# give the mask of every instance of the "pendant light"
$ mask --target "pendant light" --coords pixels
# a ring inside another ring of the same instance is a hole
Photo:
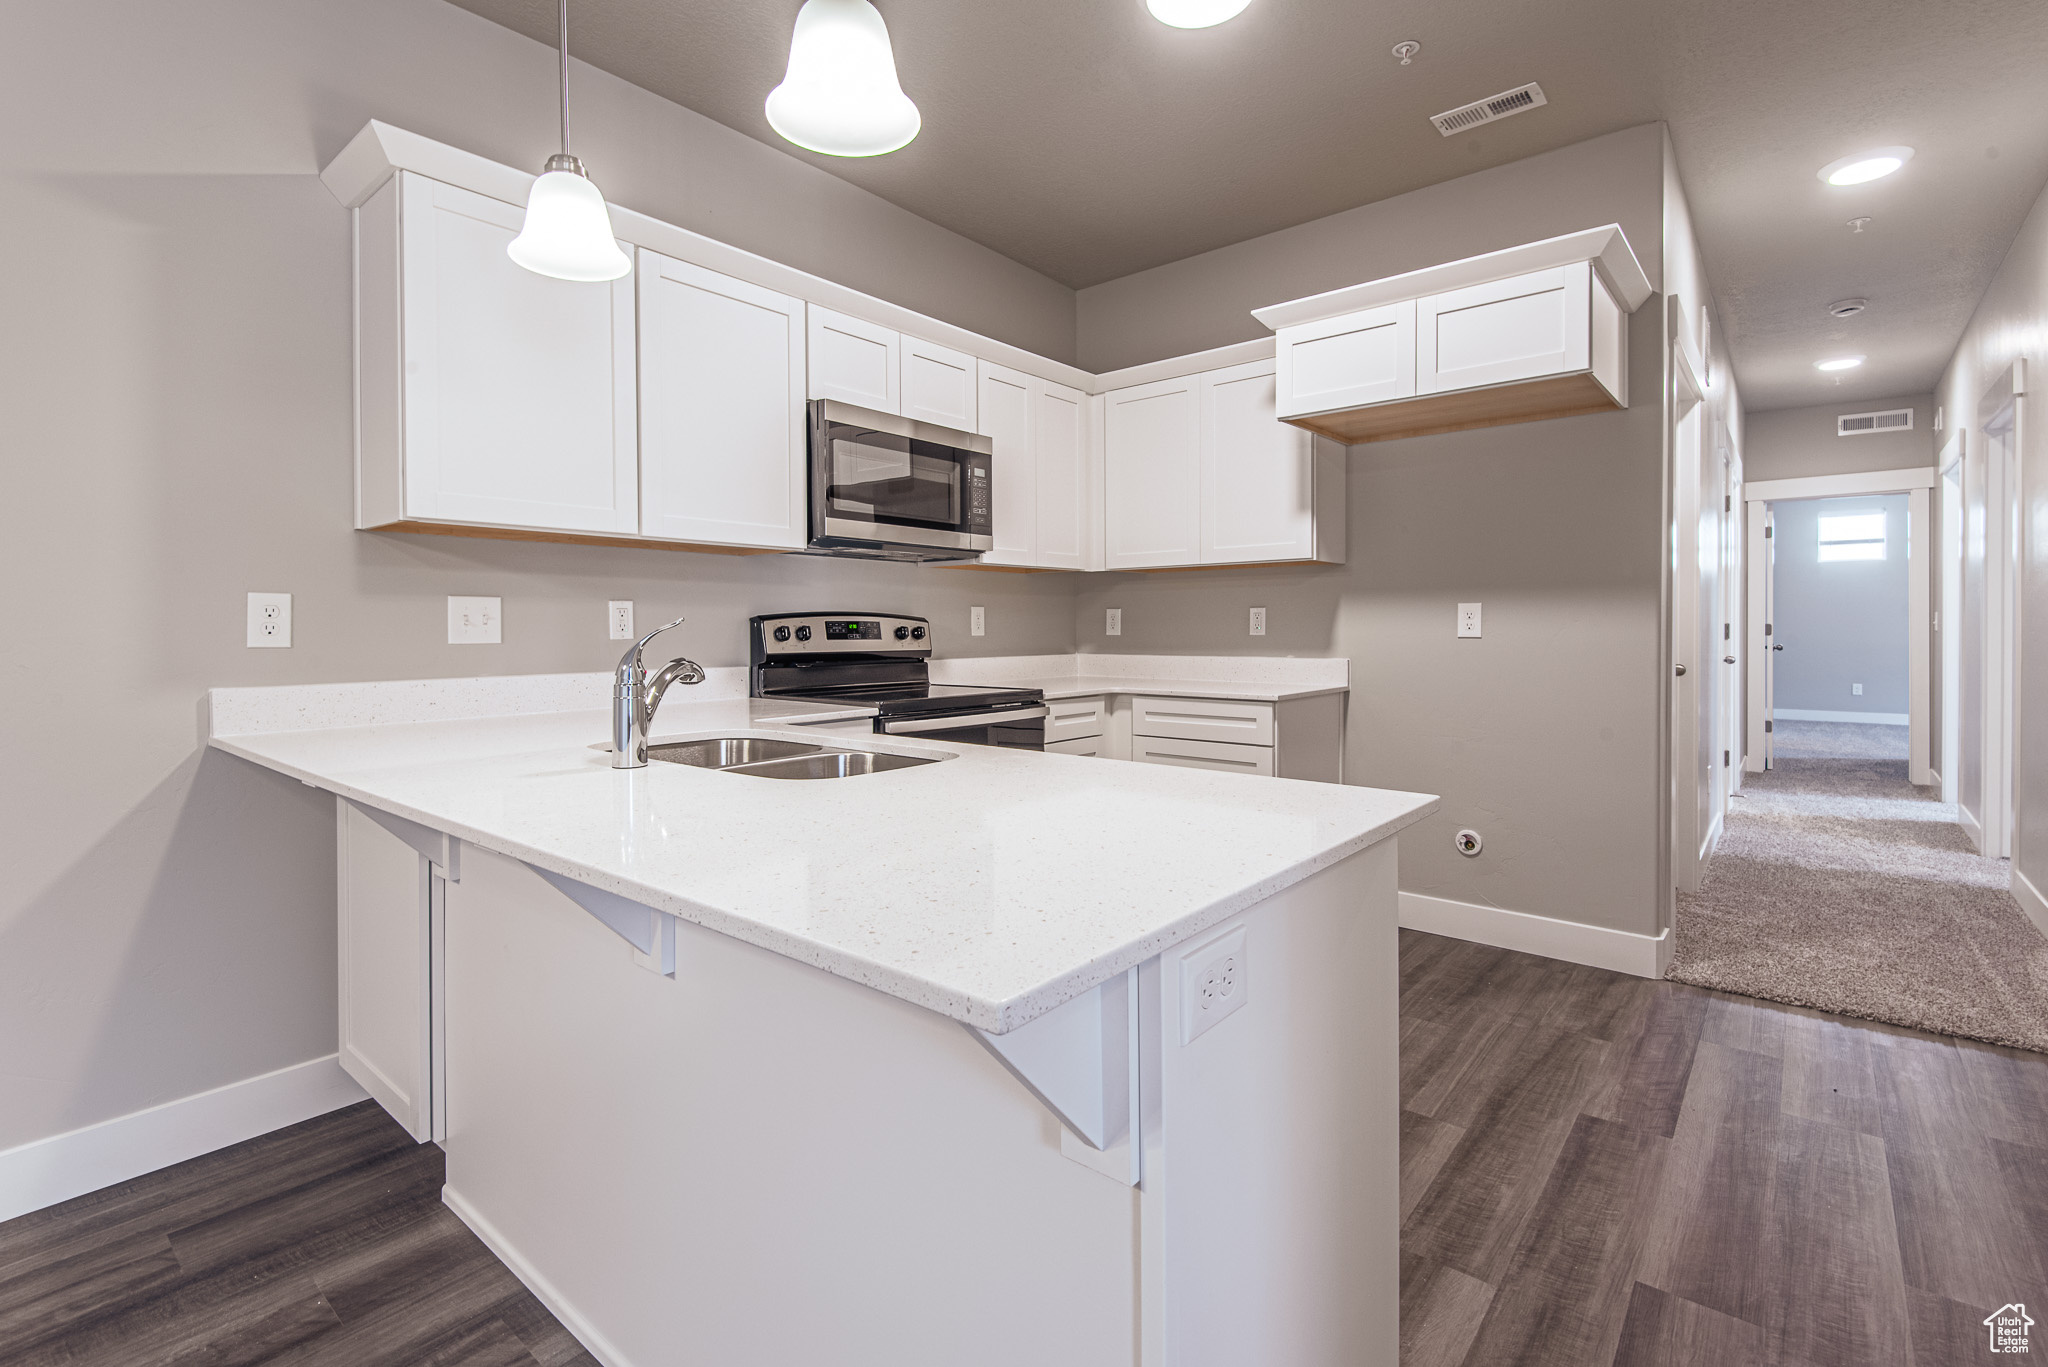
[[[1147,0],[1147,7],[1153,17],[1170,26],[1186,29],[1196,29],[1217,26],[1235,17],[1247,8],[1250,0]]]
[[[630,259],[618,248],[603,196],[587,175],[580,161],[569,152],[568,57],[568,0],[559,0],[560,42],[561,152],[550,157],[531,190],[522,230],[506,249],[513,262],[538,274],[571,281],[600,282],[618,279],[631,271]]]
[[[922,126],[918,109],[900,88],[887,26],[871,0],[806,0],[796,18],[785,80],[767,96],[766,115],[775,132],[799,147],[831,156],[864,157],[890,153],[913,141]]]

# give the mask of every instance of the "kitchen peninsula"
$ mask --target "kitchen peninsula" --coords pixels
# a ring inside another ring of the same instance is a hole
[[[662,707],[653,742],[738,736],[900,756],[910,767],[803,783],[668,762],[620,772],[603,750],[605,675],[214,691],[211,744],[338,795],[344,1000],[388,1003],[342,1029],[344,1064],[410,1129],[447,1149],[446,1201],[609,1367],[673,1364],[1073,1364],[1151,1367],[1263,1362],[1394,1367],[1397,1356],[1396,832],[1436,807],[1426,795],[821,731],[861,710],[724,695],[718,670],[705,694]],[[348,990],[349,973],[383,973],[384,996]]]

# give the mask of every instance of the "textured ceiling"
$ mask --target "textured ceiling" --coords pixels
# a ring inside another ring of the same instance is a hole
[[[761,102],[781,77],[797,0],[584,0],[573,12],[572,51],[581,59],[804,159],[1076,288],[1646,121],[1669,122],[1739,382],[1752,409],[1927,391],[2048,173],[2048,125],[2039,96],[2048,72],[2048,5],[2038,0],[1545,0],[1255,0],[1243,16],[1215,29],[1183,32],[1156,23],[1137,0],[883,0],[904,87],[923,111],[924,131],[906,150],[868,161],[821,158],[786,145],[766,125]],[[1429,115],[1534,79],[1550,105],[1446,140],[1426,122]],[[1843,153],[1897,142],[1920,152],[1900,176],[1855,190],[1822,186],[1814,170]],[[547,0],[452,0],[542,42],[553,43],[555,6]],[[1840,383],[1811,369],[1819,355],[1848,351],[1872,358]],[[1855,294],[1873,300],[1865,315],[1843,324],[1825,314],[1827,302]],[[1404,69],[1387,49],[1406,38],[1424,47]],[[1844,225],[1861,214],[1873,220],[1862,235]]]

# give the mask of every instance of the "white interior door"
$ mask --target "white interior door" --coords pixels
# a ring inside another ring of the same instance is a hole
[[[1961,659],[1963,536],[1962,454],[1965,435],[1959,431],[1944,452],[1942,462],[1940,552],[1941,574],[1941,604],[1934,622],[1941,663],[1941,724],[1939,756],[1942,802],[1958,802],[1960,757]]]
[[[1671,699],[1672,837],[1673,884],[1683,892],[1696,892],[1701,884],[1704,856],[1711,838],[1711,803],[1702,796],[1710,790],[1711,774],[1702,764],[1711,740],[1712,670],[1719,668],[1718,652],[1703,656],[1702,649],[1711,616],[1710,576],[1703,572],[1703,559],[1713,546],[1704,495],[1701,392],[1681,348],[1674,345],[1671,352],[1674,377],[1673,469],[1673,556],[1671,646],[1674,674]]]
[[[1759,500],[1746,503],[1746,555],[1747,608],[1744,638],[1748,647],[1744,671],[1746,679],[1746,750],[1743,766],[1748,773],[1764,772],[1769,766],[1771,738],[1769,688],[1771,652],[1770,578],[1772,541],[1769,502]]]
[[[2016,502],[2012,496],[2011,405],[1986,422],[1982,441],[1965,451],[1962,466],[1962,588],[1959,678],[1960,717],[1958,804],[1962,823],[1981,854],[2003,858],[2010,854],[2013,582]]]

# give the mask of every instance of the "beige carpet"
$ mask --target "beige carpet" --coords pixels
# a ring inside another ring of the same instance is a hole
[[[1910,785],[1903,758],[1781,758],[1771,772],[1746,776],[1700,894],[1680,897],[1674,960],[1667,976],[1675,981],[2048,1053],[2048,943],[2007,894],[2008,866],[1974,854],[1952,808],[1937,801],[1935,790]],[[1813,736],[1818,748],[1873,748],[1895,737],[1850,737],[1832,744]],[[1850,731],[1888,732],[1904,728],[1856,727]]]

